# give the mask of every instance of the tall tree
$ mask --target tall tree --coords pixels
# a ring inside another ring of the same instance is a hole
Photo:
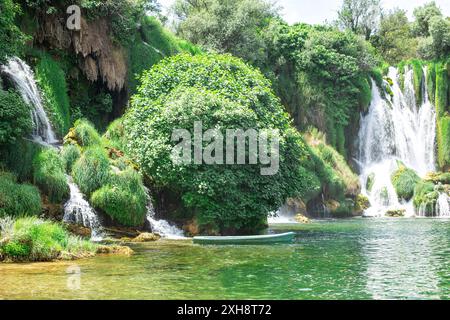
[[[178,0],[173,7],[175,14],[179,20],[177,28],[177,33],[182,37],[210,51],[223,52],[231,53],[248,61],[253,63],[264,59],[267,52],[263,38],[263,29],[268,26],[272,17],[278,16],[278,10],[273,3],[265,0]]]
[[[342,7],[338,12],[338,24],[341,28],[350,30],[355,33],[363,35],[367,41],[369,40],[373,33],[377,30],[379,23],[381,12],[381,7],[380,0],[344,0]]]

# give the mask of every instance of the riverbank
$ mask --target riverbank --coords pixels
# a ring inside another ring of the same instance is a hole
[[[295,224],[271,226],[270,232],[294,231],[298,234],[294,243],[290,245],[260,246],[194,246],[191,240],[164,240],[141,244],[129,244],[135,253],[132,257],[114,256],[100,256],[89,259],[70,262],[23,264],[0,264],[2,283],[0,290],[0,299],[115,299],[325,299],[450,299],[450,245],[447,240],[450,233],[450,221],[442,219],[424,219],[393,218],[371,219],[354,218],[346,220],[316,220],[307,225]],[[70,286],[74,279],[79,281],[80,286],[75,288]],[[81,272],[78,277],[74,270]]]

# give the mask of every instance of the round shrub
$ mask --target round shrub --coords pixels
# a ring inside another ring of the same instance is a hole
[[[33,161],[33,180],[43,193],[47,195],[52,203],[61,203],[68,199],[70,191],[67,181],[64,164],[62,159],[56,150],[51,148],[46,148],[36,155]]]
[[[393,185],[399,198],[409,201],[413,197],[416,184],[420,181],[420,178],[415,171],[407,168],[403,165],[400,165],[398,170],[392,174],[391,179]]]
[[[112,218],[112,220],[124,226],[134,227],[143,225],[147,210],[147,206],[148,198],[140,175],[134,169],[130,168],[122,172],[114,174],[111,178],[111,183],[94,192],[91,198],[91,202],[95,208],[101,210]]]
[[[86,150],[73,166],[72,175],[75,182],[83,193],[89,196],[96,190],[108,183],[110,176],[110,166],[108,157],[104,149],[100,146],[93,146],[86,149]]]
[[[69,132],[65,139],[65,142],[73,142],[83,147],[93,146],[101,144],[101,138],[93,125],[87,120],[83,119],[80,119],[75,122],[73,129],[72,127]]]
[[[108,127],[106,132],[104,136],[107,140],[110,146],[120,150],[124,149],[125,142],[124,138],[125,136],[125,132],[123,122],[123,118],[119,118],[112,122]]]
[[[196,214],[199,225],[225,233],[231,233],[259,229],[265,224],[267,215],[281,206],[287,197],[299,197],[308,201],[312,189],[320,189],[320,183],[313,171],[315,164],[309,150],[296,130],[291,127],[289,119],[280,103],[271,90],[270,83],[256,70],[237,59],[227,55],[206,55],[198,56],[180,55],[165,60],[144,74],[139,92],[132,100],[132,105],[125,119],[127,150],[145,173],[150,176],[158,187],[165,188],[181,196],[184,208]],[[261,168],[265,165],[239,165],[173,164],[171,157],[172,148],[177,144],[171,141],[173,129],[184,129],[193,134],[194,121],[202,121],[203,129],[217,129],[224,137],[226,129],[258,130],[279,129],[279,149],[280,161],[278,173],[271,176],[261,176]]]
[[[30,108],[17,93],[11,90],[7,91],[3,91],[0,87],[0,145],[15,143],[18,138],[24,137],[31,133],[32,129],[32,122],[30,114]]]
[[[26,216],[39,215],[42,210],[42,204],[39,190],[34,186],[26,184],[18,184],[14,175],[0,171],[0,217],[11,216]]]

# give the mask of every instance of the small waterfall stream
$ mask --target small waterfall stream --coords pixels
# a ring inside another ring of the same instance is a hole
[[[150,190],[146,188],[146,192],[148,200],[147,209],[147,214],[146,218],[150,225],[153,233],[158,233],[161,237],[169,239],[185,239],[183,231],[171,224],[167,221],[162,219],[159,220],[155,218],[156,214],[151,198],[150,194]]]
[[[23,61],[16,57],[12,57],[7,64],[0,67],[0,71],[8,77],[13,83],[25,102],[32,107],[31,115],[33,122],[32,142],[33,141],[46,147],[60,148],[61,146],[52,128],[51,123],[44,109],[42,99],[31,68]],[[71,177],[67,175],[67,180],[70,190],[70,198],[64,207],[64,216],[63,221],[71,223],[76,223],[92,229],[92,240],[101,240],[101,225],[95,211],[84,198],[78,187],[73,182]]]
[[[25,102],[32,107],[31,113],[33,122],[33,130],[32,137],[34,141],[43,145],[51,145],[59,143],[51,126],[51,124],[44,109],[40,93],[35,80],[34,75],[30,67],[23,61],[16,57],[14,57],[9,60],[7,64],[0,67],[0,72],[6,75],[13,83]]]
[[[423,83],[423,101],[419,107],[416,102],[414,86],[414,75],[413,70],[406,70],[404,78],[404,91],[400,89],[398,70],[392,66],[389,70],[388,76],[394,83],[390,86],[394,97],[382,98],[380,90],[376,84],[372,81],[372,100],[368,114],[361,119],[361,126],[359,134],[359,162],[361,166],[360,180],[363,187],[362,191],[370,200],[372,207],[365,211],[365,216],[384,216],[388,210],[406,210],[406,216],[416,216],[416,211],[411,201],[407,203],[399,200],[391,181],[391,175],[397,170],[399,162],[414,170],[423,178],[428,172],[436,171],[435,162],[436,116],[434,107],[430,101],[425,87],[426,79]],[[442,214],[448,207],[448,197],[444,193],[438,203],[436,211]],[[368,191],[368,183],[371,179],[372,185]],[[428,73],[425,67],[424,74]],[[386,86],[390,85],[385,81]]]

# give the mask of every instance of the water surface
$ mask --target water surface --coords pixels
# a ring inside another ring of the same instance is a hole
[[[309,225],[283,225],[273,226],[270,232],[294,231],[298,233],[295,243],[288,245],[254,246],[196,246],[189,240],[160,242],[133,246],[136,253],[133,257],[105,256],[80,261],[30,264],[0,264],[0,299],[375,299],[450,299],[450,220],[416,219],[352,219],[348,220],[316,221]],[[80,276],[68,273],[81,270]]]

